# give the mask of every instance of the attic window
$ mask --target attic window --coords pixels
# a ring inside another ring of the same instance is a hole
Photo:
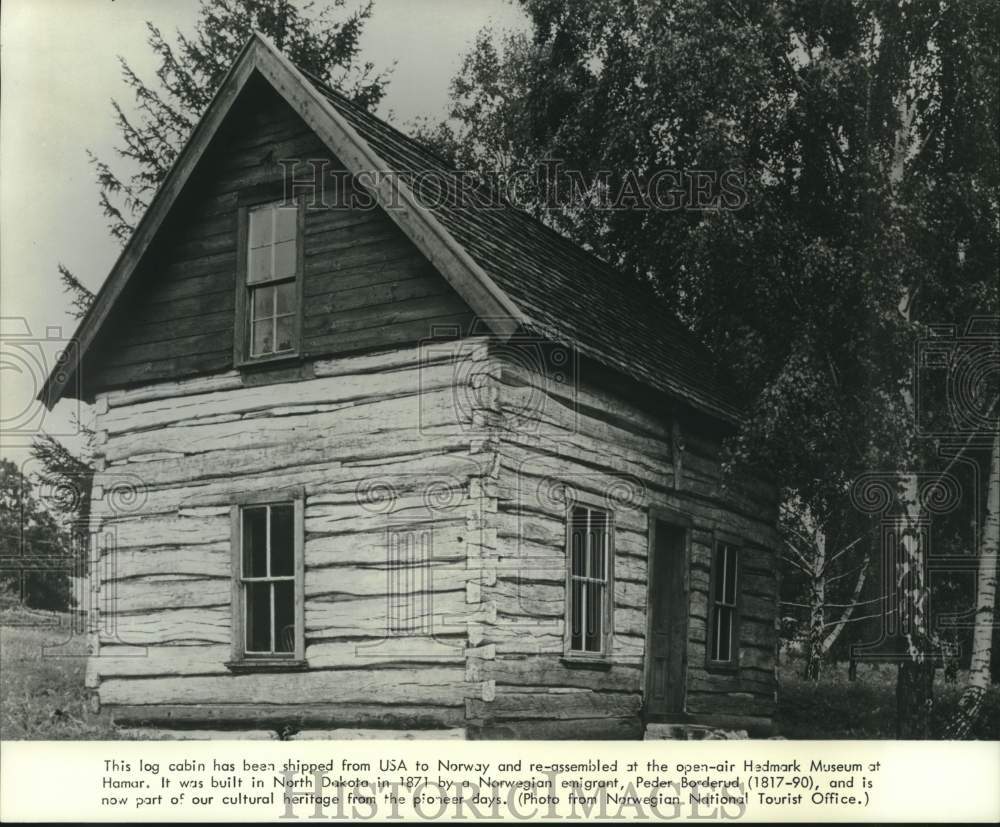
[[[302,239],[302,205],[286,202],[273,202],[242,208],[240,214],[241,249],[239,291],[237,302],[239,321],[236,349],[237,365],[298,354],[299,350],[301,303]]]

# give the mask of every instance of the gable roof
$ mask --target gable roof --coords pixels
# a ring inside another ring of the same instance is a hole
[[[554,340],[720,420],[735,424],[741,416],[725,386],[718,381],[711,354],[651,291],[520,210],[464,187],[459,195],[457,173],[432,152],[297,67],[265,37],[256,33],[246,44],[164,180],[75,333],[80,359],[87,352],[244,86],[255,73],[264,77],[352,174],[369,173],[373,195],[386,212],[496,336],[505,339],[519,331]],[[50,408],[62,395],[73,376],[58,368],[49,376],[38,398]],[[419,199],[412,188],[419,176],[421,194],[431,196]]]

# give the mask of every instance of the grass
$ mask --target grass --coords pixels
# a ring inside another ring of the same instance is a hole
[[[83,636],[69,636],[68,615],[35,612],[14,607],[0,609],[0,739],[63,740],[105,740],[129,737],[111,724],[106,716],[91,713],[84,683],[86,646]],[[885,664],[859,666],[857,681],[848,682],[846,665],[829,665],[818,684],[802,680],[800,662],[791,660],[780,667],[781,689],[777,724],[782,735],[791,739],[890,739],[895,737],[895,667]],[[946,684],[939,674],[935,689],[936,705],[934,723],[938,734],[954,710],[964,684],[964,674],[956,684]],[[1000,687],[994,686],[987,695],[986,706],[973,736],[982,739],[1000,739]],[[62,658],[45,649],[58,646]]]
[[[856,681],[848,681],[846,664],[828,664],[820,681],[815,683],[802,679],[802,662],[793,660],[782,664],[779,673],[780,681],[779,708],[776,723],[781,734],[790,739],[892,739],[896,737],[895,664],[859,664]],[[939,670],[935,678],[934,695],[935,705],[932,720],[932,736],[943,737],[944,727],[956,709],[965,684],[966,674],[960,673],[956,683],[947,684]],[[983,711],[973,732],[974,739],[1000,740],[1000,686],[993,686],[987,694]]]
[[[116,728],[103,716],[91,713],[84,683],[86,656],[85,639],[79,635],[70,636],[69,616],[48,612],[39,612],[17,608],[0,609],[0,739],[63,740],[114,739],[120,737]]]

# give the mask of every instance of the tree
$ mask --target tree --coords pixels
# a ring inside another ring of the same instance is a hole
[[[345,0],[333,0],[316,13],[313,2],[300,7],[289,0],[202,0],[192,36],[176,31],[176,46],[169,43],[158,27],[149,21],[149,45],[159,60],[157,88],[146,84],[124,59],[120,58],[124,81],[134,97],[135,116],[130,116],[117,101],[111,101],[122,142],[116,153],[133,168],[127,173],[114,170],[110,164],[91,154],[100,187],[100,201],[112,235],[124,243],[130,235],[136,218],[141,214],[239,52],[254,31],[261,31],[304,70],[337,88],[363,107],[374,107],[384,97],[388,74],[376,71],[372,62],[359,62],[361,35],[373,9],[371,1],[345,14]]]
[[[37,498],[32,484],[10,460],[0,458],[0,557],[21,562],[17,568],[0,573],[0,582],[6,589],[16,591],[24,604],[32,608],[64,610],[72,606],[72,590],[66,563],[72,552],[71,540],[66,532],[62,531],[56,519]]]
[[[70,304],[69,315],[78,320],[84,316],[95,298],[94,292],[89,289],[70,271],[63,264],[59,264],[58,269],[64,293],[68,293],[70,297]]]
[[[996,625],[996,598],[998,571],[1000,556],[1000,432],[993,438],[987,494],[986,515],[979,552],[974,629],[968,685],[960,698],[958,711],[949,724],[949,736],[955,738],[967,738],[981,713],[984,698],[990,682],[992,645]]]
[[[652,282],[694,332],[727,364],[751,415],[731,447],[732,463],[766,468],[783,483],[785,505],[810,517],[824,536],[851,539],[844,505],[852,480],[868,470],[897,469],[905,477],[940,466],[939,445],[916,434],[917,401],[904,391],[913,386],[915,345],[935,323],[963,324],[972,313],[998,313],[998,140],[1000,72],[994,46],[1000,31],[998,6],[983,0],[911,3],[703,0],[520,0],[531,21],[530,35],[480,35],[452,86],[452,104],[446,123],[421,126],[417,133],[464,166],[517,174],[522,203],[552,225],[636,278]],[[930,627],[914,637],[899,669],[900,720],[910,738],[926,733],[928,715],[908,716],[908,709],[928,711],[937,642]],[[664,209],[642,187],[670,172],[685,208]],[[737,170],[743,196],[728,210],[717,182]],[[921,623],[930,585],[923,580],[906,597]],[[896,577],[923,566],[923,546],[912,543]],[[614,198],[639,182],[639,206]],[[708,183],[708,209],[698,208],[698,176]],[[596,199],[562,198],[569,191],[601,196]]]
[[[52,493],[50,504],[76,548],[84,549],[89,541],[91,497],[95,470],[92,460],[94,430],[77,418],[76,427],[84,439],[84,449],[78,456],[57,438],[43,432],[33,438],[31,448],[31,456],[40,463],[41,470],[37,475],[39,483]],[[64,290],[71,298],[70,315],[78,319],[85,315],[95,295],[60,263],[59,271]],[[85,554],[82,563],[87,562]]]
[[[243,45],[256,30],[266,35],[300,67],[338,88],[362,106],[375,107],[383,97],[388,81],[388,71],[376,71],[372,62],[359,61],[361,37],[374,5],[371,1],[347,13],[344,0],[329,0],[317,13],[315,3],[296,4],[288,0],[201,0],[198,17],[191,34],[176,31],[173,45],[153,22],[147,21],[149,45],[159,61],[156,86],[147,84],[123,58],[119,58],[126,87],[134,95],[133,115],[116,100],[112,100],[115,122],[122,143],[116,148],[117,165],[89,152],[96,173],[101,208],[108,220],[109,233],[124,245],[136,223]],[[60,278],[72,301],[72,313],[77,319],[85,313],[95,295],[65,266],[59,265]]]
[[[87,426],[77,423],[84,439],[84,448],[80,455],[74,453],[56,438],[44,433],[34,439],[31,448],[32,457],[40,463],[42,469],[36,474],[38,483],[50,493],[47,499],[50,511],[59,519],[62,526],[77,543],[83,544],[89,535],[91,504],[94,470],[92,459],[94,432]]]
[[[807,644],[804,677],[814,681],[819,679],[823,664],[849,623],[870,619],[873,615],[854,614],[864,606],[871,608],[882,601],[882,597],[861,601],[868,578],[871,558],[868,531],[862,530],[857,536],[838,547],[801,503],[787,503],[782,506],[779,523],[784,543],[783,560],[791,575],[802,584],[794,591],[801,594],[804,604],[787,599],[782,605],[807,610],[806,635]]]

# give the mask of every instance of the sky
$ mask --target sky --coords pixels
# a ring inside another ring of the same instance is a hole
[[[50,413],[33,400],[49,367],[76,328],[56,272],[62,262],[91,289],[98,289],[121,250],[107,233],[106,221],[98,206],[98,191],[86,151],[112,160],[117,139],[110,102],[114,97],[127,109],[131,100],[120,77],[119,54],[147,81],[154,80],[155,59],[146,42],[146,20],[153,21],[165,33],[190,30],[197,16],[198,0],[4,0],[0,14],[0,217],[0,454],[26,467],[31,437],[41,429],[78,448],[74,415],[88,419],[87,407],[65,399]],[[523,13],[511,0],[375,0],[375,11],[364,32],[362,58],[381,68],[397,63],[378,113],[401,126],[420,116],[441,117],[445,111],[449,83],[483,25],[498,29],[525,28]]]

